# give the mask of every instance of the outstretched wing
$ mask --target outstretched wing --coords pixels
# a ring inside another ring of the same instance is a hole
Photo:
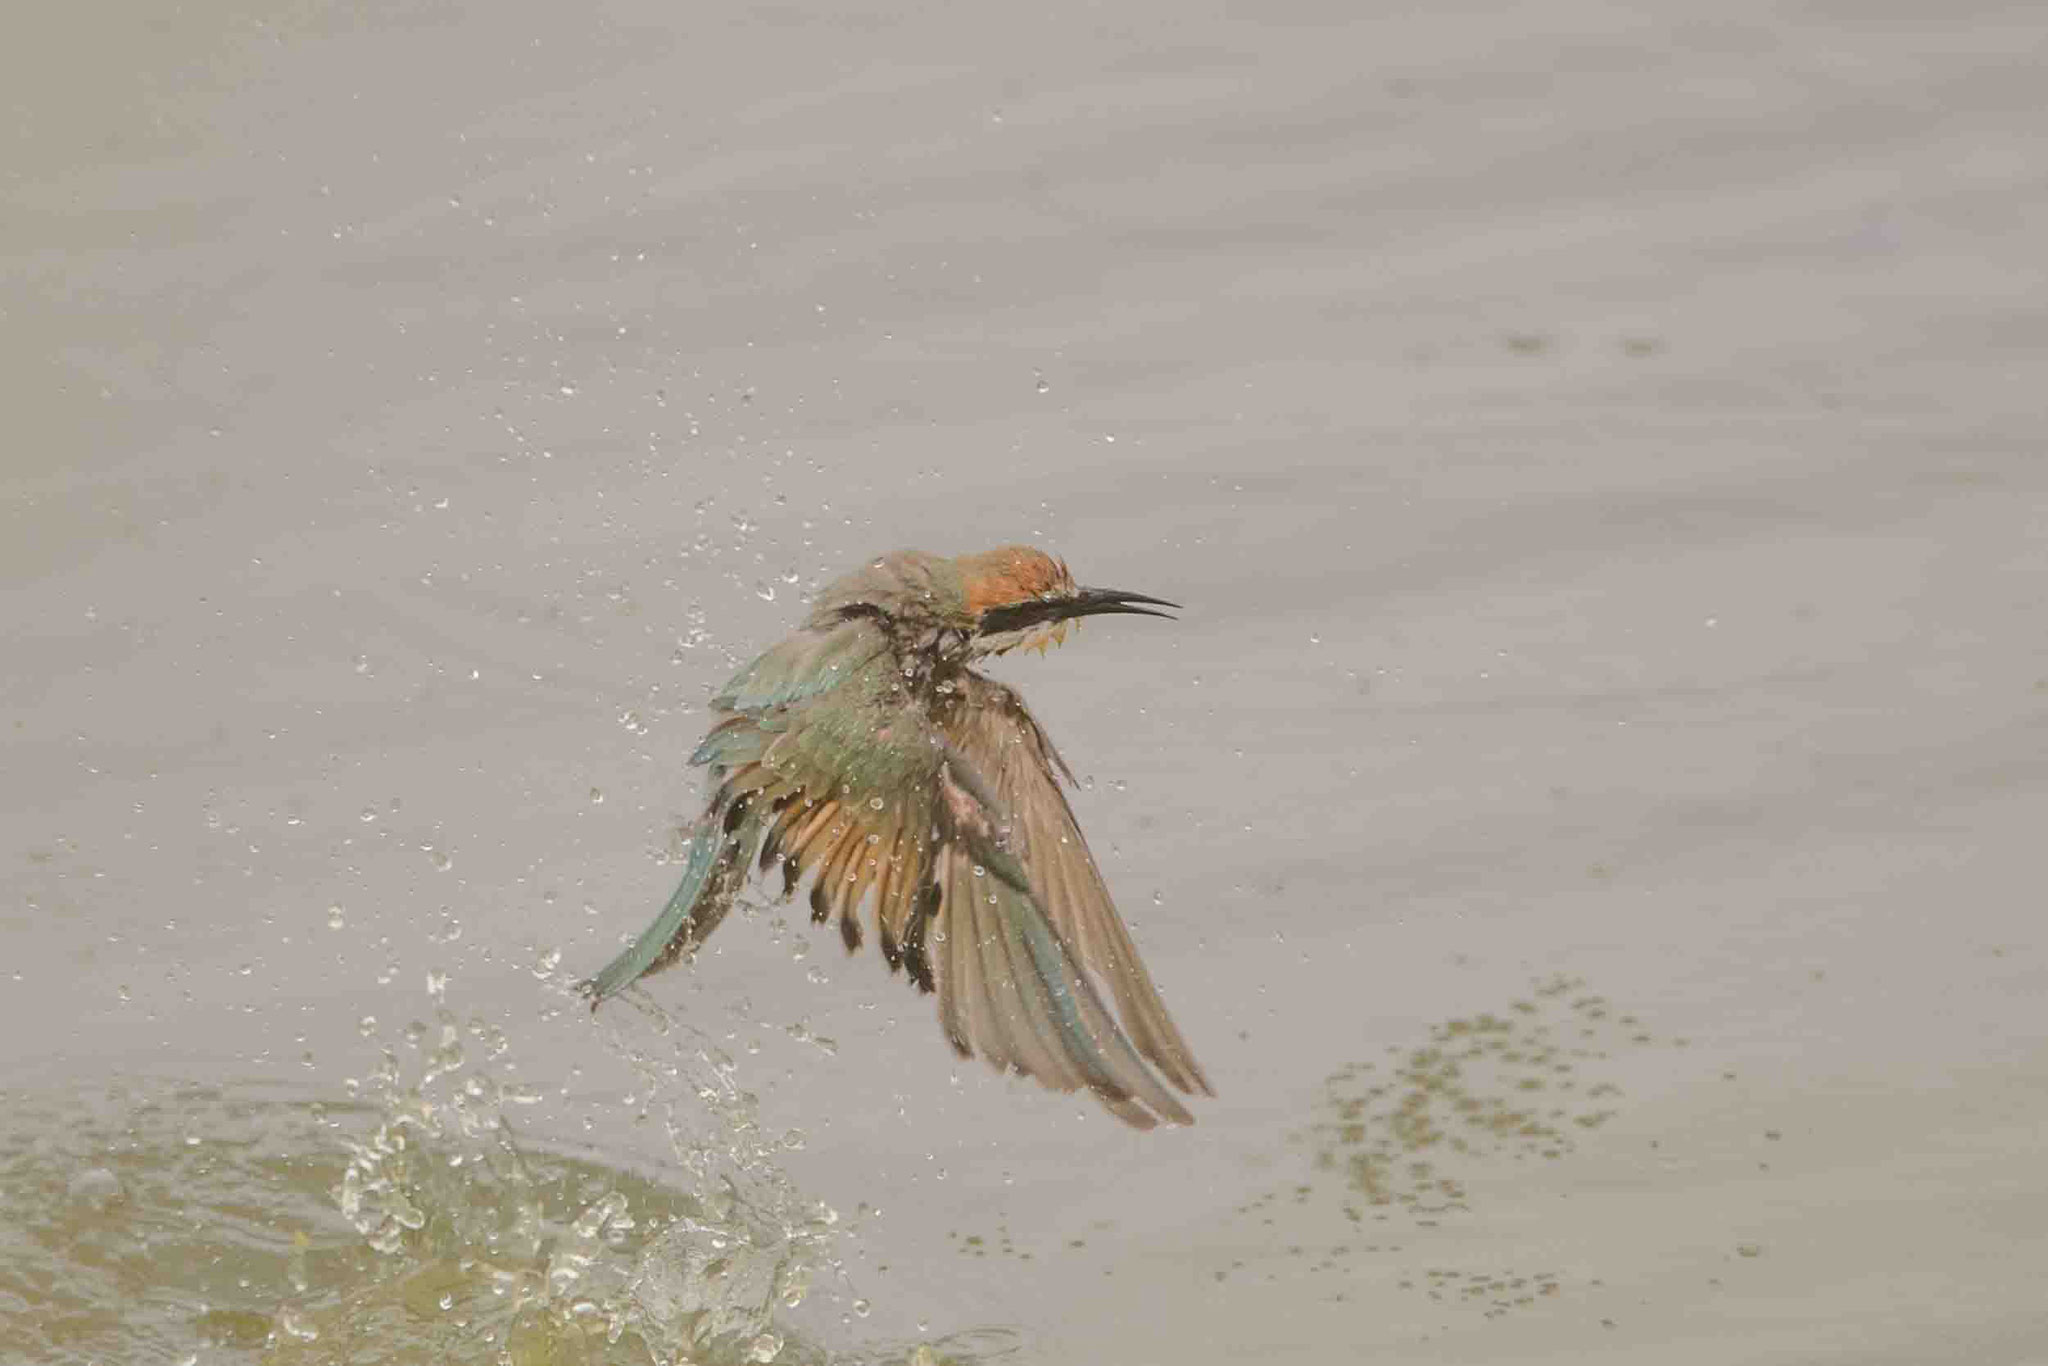
[[[988,781],[899,690],[886,658],[859,672],[830,694],[763,715],[733,717],[714,732],[706,747],[732,759],[719,788],[724,800],[743,804],[767,826],[758,858],[763,869],[781,866],[785,897],[808,879],[814,920],[837,919],[849,950],[863,942],[861,909],[870,899],[882,953],[892,969],[902,967],[922,991],[937,990],[942,1025],[955,1049],[1064,1092],[1087,1088],[1124,1121],[1146,1129],[1163,1120],[1193,1122],[1185,1108],[1148,1068],[1090,982],[1073,948],[1047,916],[1022,865],[1007,846],[1012,822]]]
[[[961,680],[962,704],[947,718],[948,741],[990,782],[995,800],[1014,823],[1008,844],[1026,869],[1036,902],[1080,961],[1108,985],[1123,1025],[1137,1049],[1175,1085],[1188,1092],[1213,1094],[1209,1083],[1167,1011],[1115,906],[1056,776],[1073,777],[1016,692],[971,672]]]
[[[1141,1128],[1193,1118],[1145,1064],[1083,970],[1081,956],[1049,917],[1011,843],[1014,823],[989,780],[912,701],[871,623],[855,620],[827,632],[803,632],[743,670],[715,701],[727,714],[692,757],[710,769],[716,787],[682,883],[662,918],[591,985],[599,999],[672,961],[714,926],[750,860],[781,873],[784,898],[807,881],[814,920],[836,919],[849,951],[864,941],[862,908],[870,903],[883,957],[925,992],[937,991],[942,1025],[955,1049],[1065,1092],[1086,1087],[1123,1120]]]
[[[844,616],[803,628],[738,671],[712,701],[724,716],[692,754],[691,763],[709,768],[714,788],[706,811],[692,828],[682,876],[664,909],[630,946],[581,986],[594,1005],[677,961],[717,927],[747,879],[754,850],[772,830],[769,845],[788,840],[802,815],[800,851],[841,850],[849,826],[836,815],[842,794],[832,778],[841,760],[862,768],[864,783],[879,777],[877,763],[906,769],[907,777],[895,790],[928,795],[937,761],[928,750],[889,744],[886,737],[862,736],[864,743],[834,748],[835,716],[867,717],[888,639],[868,617]],[[857,921],[845,921],[850,945],[859,941]],[[918,818],[906,812],[907,828],[918,828]],[[789,778],[778,771],[785,762],[795,767]]]
[[[1106,1007],[1068,945],[1042,910],[1023,866],[1007,846],[1009,822],[985,781],[957,752],[949,749],[939,782],[944,812],[934,870],[940,928],[933,931],[941,1022],[962,1057],[977,1051],[999,1068],[1015,1069],[1060,1092],[1089,1087],[1112,1113],[1137,1128],[1150,1129],[1161,1119],[1188,1125],[1193,1117],[1145,1064]]]

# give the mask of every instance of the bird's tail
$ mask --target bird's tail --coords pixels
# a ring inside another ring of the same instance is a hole
[[[742,851],[760,834],[757,822],[737,808],[709,812],[693,830],[682,876],[662,911],[637,939],[593,977],[579,984],[579,990],[591,999],[593,1009],[646,975],[661,971],[704,940],[726,915],[745,880],[749,861]]]

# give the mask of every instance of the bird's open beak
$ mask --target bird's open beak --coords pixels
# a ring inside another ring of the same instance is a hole
[[[1084,588],[1067,597],[1036,599],[989,609],[982,616],[979,630],[982,635],[993,635],[1045,625],[1090,615],[1111,614],[1150,615],[1172,619],[1168,613],[1156,611],[1142,604],[1178,608],[1178,604],[1147,595],[1108,589]]]
[[[1124,614],[1147,615],[1173,619],[1169,613],[1152,610],[1143,604],[1179,609],[1179,604],[1143,594],[1110,589],[1082,588],[1072,598],[1061,601],[1057,617],[1061,619],[1103,614]]]

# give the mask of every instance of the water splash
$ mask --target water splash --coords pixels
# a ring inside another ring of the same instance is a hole
[[[271,1366],[509,1366],[771,1362],[799,1366],[932,1366],[1013,1355],[1018,1337],[1007,1329],[825,1349],[788,1321],[820,1282],[843,1304],[857,1299],[842,1267],[849,1223],[801,1192],[772,1159],[793,1137],[765,1133],[734,1064],[706,1038],[637,1001],[641,1014],[607,1012],[598,1030],[639,1074],[632,1106],[665,1126],[673,1158],[651,1176],[549,1147],[534,1119],[543,1096],[522,1080],[506,1035],[484,1018],[458,1014],[441,994],[430,1017],[397,1030],[367,1015],[358,1024],[376,1066],[341,1101],[248,1082],[224,1088],[119,1080],[3,1094],[11,1120],[0,1139],[0,1338],[25,1359],[58,1363],[196,1360]],[[535,975],[564,990],[548,964]]]
[[[506,1108],[537,1097],[502,1083],[496,1073],[507,1047],[502,1033],[478,1017],[465,1021],[443,1005],[432,1022],[405,1031],[414,1059],[388,1047],[362,1091],[380,1117],[370,1132],[349,1144],[349,1163],[333,1193],[337,1206],[369,1246],[387,1259],[401,1306],[427,1306],[465,1340],[540,1353],[531,1360],[553,1360],[563,1351],[621,1347],[664,1361],[799,1361],[812,1355],[775,1316],[802,1303],[820,1266],[835,1266],[836,1213],[799,1192],[772,1159],[783,1145],[763,1132],[753,1099],[736,1081],[736,1064],[707,1038],[644,1005],[657,1027],[651,1046],[632,1045],[616,1025],[601,1032],[640,1077],[633,1099],[642,1116],[658,1116],[677,1162],[675,1186],[618,1180],[565,1182],[554,1159],[523,1150]],[[361,1301],[346,1304],[344,1318],[364,1313]]]

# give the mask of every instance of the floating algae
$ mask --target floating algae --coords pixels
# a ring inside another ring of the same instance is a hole
[[[1575,1151],[1616,1114],[1622,1090],[1600,1074],[1615,1050],[1653,1042],[1635,1017],[1618,1013],[1579,979],[1559,976],[1536,981],[1528,995],[1501,1010],[1450,1019],[1431,1027],[1421,1043],[1386,1048],[1391,1060],[1363,1061],[1340,1068],[1326,1079],[1309,1122],[1293,1136],[1309,1155],[1310,1173],[1287,1189],[1261,1195],[1239,1209],[1277,1231],[1285,1218],[1280,1208],[1334,1207],[1354,1235],[1318,1250],[1297,1241],[1284,1249],[1298,1266],[1341,1282],[1328,1298],[1346,1300],[1362,1274],[1446,1304],[1462,1304],[1494,1316],[1557,1297],[1565,1281],[1561,1272],[1444,1265],[1472,1249],[1450,1233],[1473,1218],[1474,1194],[1517,1165],[1553,1161]],[[1240,1261],[1215,1276],[1221,1282],[1247,1268]],[[1425,1246],[1434,1265],[1416,1265]]]
[[[1316,1118],[1302,1134],[1320,1171],[1341,1173],[1355,1198],[1344,1205],[1347,1218],[1360,1223],[1373,1211],[1397,1209],[1425,1218],[1469,1209],[1468,1173],[1486,1162],[1559,1158],[1576,1149],[1580,1136],[1613,1118],[1619,1087],[1585,1076],[1587,1066],[1606,1059],[1615,1044],[1648,1042],[1633,1016],[1614,1016],[1605,998],[1589,993],[1578,979],[1555,977],[1536,984],[1530,998],[1514,1002],[1506,1012],[1451,1019],[1433,1027],[1423,1045],[1389,1050],[1396,1060],[1387,1066],[1365,1061],[1344,1067],[1327,1079]],[[1299,1187],[1296,1196],[1306,1200],[1310,1187]]]

